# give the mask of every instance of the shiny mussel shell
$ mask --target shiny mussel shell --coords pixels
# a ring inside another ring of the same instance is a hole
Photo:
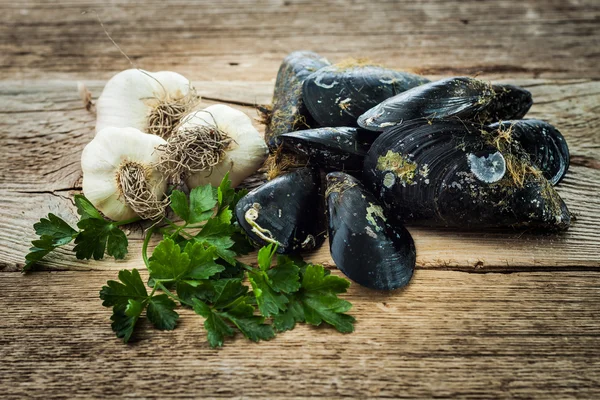
[[[523,148],[529,155],[533,164],[537,166],[544,174],[545,177],[554,185],[560,182],[568,170],[570,159],[569,149],[566,141],[562,134],[552,125],[544,121],[533,119],[505,121],[499,123],[495,123],[488,126],[499,135],[508,135],[520,143]]]
[[[530,164],[529,157],[516,142],[500,146],[505,152],[499,151],[493,133],[482,133],[480,127],[472,126],[460,121],[428,121],[418,120],[387,130],[374,143],[365,159],[364,180],[391,213],[401,220],[425,220],[428,224],[464,228],[505,227],[525,226],[554,229],[568,229],[570,222],[570,215],[563,201],[541,172]]]
[[[368,110],[358,118],[358,124],[363,128],[375,131],[382,131],[387,128],[398,125],[404,122],[422,118],[431,120],[440,119],[447,119],[452,117],[466,121],[485,123],[503,119],[520,118],[528,111],[532,104],[531,95],[528,91],[511,85],[494,85],[477,79],[466,77],[454,77],[422,85],[390,98]]]
[[[238,222],[248,236],[256,245],[263,246],[271,243],[278,244],[278,253],[291,253],[312,249],[321,244],[324,239],[325,226],[323,204],[323,195],[320,190],[320,175],[318,171],[308,168],[303,168],[278,177],[251,191],[237,203],[235,211]]]
[[[323,68],[312,74],[303,83],[303,99],[310,113],[319,126],[339,127],[344,126],[357,126],[356,118],[363,113],[386,99],[416,86],[429,82],[426,78],[411,74],[392,70],[377,66],[363,65],[349,65],[339,64]]]
[[[279,138],[285,149],[295,153],[308,156],[311,165],[315,165],[327,170],[354,171],[362,170],[364,159],[375,137],[372,133],[360,131],[355,128],[344,127],[320,128],[308,130],[303,130],[282,134]]]
[[[383,210],[373,195],[366,190],[358,180],[341,172],[327,174],[327,198],[329,223],[328,227],[331,255],[338,268],[348,277],[361,285],[377,290],[392,290],[406,285],[410,281],[415,267],[416,255],[413,239],[407,230],[400,224],[392,225],[388,222]]]
[[[266,125],[265,136],[267,142],[281,134],[299,129],[303,129],[314,126],[314,124],[302,100],[302,84],[307,77],[312,73],[330,64],[328,60],[315,53],[307,51],[296,51],[288,55],[283,61],[277,75],[273,99],[273,105],[270,116],[270,122]]]

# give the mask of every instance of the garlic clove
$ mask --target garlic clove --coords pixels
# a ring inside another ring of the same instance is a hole
[[[187,185],[191,188],[207,184],[218,185],[228,171],[233,187],[239,185],[243,180],[257,171],[264,161],[268,153],[268,148],[263,138],[253,125],[251,120],[245,113],[225,105],[217,104],[190,114],[184,118],[179,129],[188,129],[197,126],[214,126],[226,134],[231,140],[229,146],[225,149],[224,156],[220,163],[209,169],[191,174],[186,180]]]
[[[157,147],[166,143],[164,139],[157,136],[144,133],[134,128],[106,128],[98,132],[95,137],[84,149],[82,154],[83,188],[84,194],[96,208],[105,214],[108,218],[118,221],[132,218],[140,212],[127,201],[127,194],[123,190],[122,180],[125,167],[134,166],[140,170],[146,186],[149,199],[153,196],[158,203],[163,198],[167,185],[167,179],[153,167],[158,159]]]
[[[191,108],[192,104],[196,102],[197,98],[189,80],[177,73],[169,71],[162,71],[154,73],[137,69],[130,69],[118,73],[108,81],[96,104],[97,119],[96,124],[96,133],[107,127],[131,127],[136,128],[144,132],[157,133],[162,130],[157,125],[155,121],[151,127],[150,117],[158,105],[165,101],[181,101],[181,105],[187,114]],[[179,119],[169,122],[160,136],[168,136],[175,125],[179,123]]]

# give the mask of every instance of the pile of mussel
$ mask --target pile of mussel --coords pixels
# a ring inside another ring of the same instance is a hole
[[[285,58],[278,72],[272,107],[267,116],[266,138],[273,155],[293,154],[303,167],[293,168],[247,194],[237,205],[236,214],[239,223],[256,245],[277,244],[279,253],[291,253],[314,249],[322,243],[328,233],[332,258],[339,269],[351,279],[369,288],[388,290],[402,287],[410,281],[417,260],[413,239],[403,224],[408,221],[434,226],[474,229],[502,227],[566,230],[572,217],[554,187],[566,173],[569,163],[569,151],[565,139],[555,127],[541,120],[523,118],[533,104],[531,93],[518,86],[490,83],[470,77],[454,77],[432,82],[421,76],[388,69],[362,61],[344,62],[334,65],[313,52],[294,52]]]

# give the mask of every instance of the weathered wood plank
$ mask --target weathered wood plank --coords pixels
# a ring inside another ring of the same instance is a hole
[[[600,102],[600,82],[584,80],[558,81],[536,80],[513,81],[529,88],[537,101],[529,115],[551,121],[559,127],[569,142],[574,162],[564,181],[558,188],[571,210],[577,214],[577,220],[568,232],[560,235],[545,235],[517,232],[461,232],[409,227],[417,245],[419,267],[497,270],[515,270],[532,267],[600,267],[599,245],[600,239],[598,209],[600,205],[600,135],[596,134],[597,109]],[[0,83],[0,111],[3,115],[0,125],[0,148],[4,149],[0,162],[0,260],[0,270],[17,270],[34,236],[32,225],[49,211],[72,221],[77,219],[70,197],[80,187],[81,173],[79,162],[82,148],[93,138],[94,116],[83,110],[73,81],[30,81],[20,84],[5,81]],[[195,84],[200,93],[208,98],[251,104],[269,102],[272,90],[272,82],[212,82],[200,81]],[[84,262],[74,260],[70,252],[61,251],[49,258],[48,269],[114,269],[139,267],[142,230],[138,224],[130,228],[130,258],[121,262]],[[316,262],[332,263],[325,246],[309,258]],[[96,96],[100,93],[103,81],[89,81],[89,87]],[[257,113],[250,107],[236,106],[254,117]],[[254,255],[243,259],[250,262]]]
[[[260,1],[234,0],[222,2],[158,1],[64,2],[60,5],[34,1],[5,2],[0,5],[0,76],[7,78],[67,78],[86,79],[93,75],[106,80],[114,70],[126,68],[128,63],[106,38],[92,11],[96,11],[114,38],[137,64],[149,70],[173,69],[202,80],[269,80],[274,77],[281,59],[290,51],[304,48],[317,50],[332,59],[339,60],[350,56],[371,58],[397,68],[417,70],[429,74],[471,74],[479,72],[496,76],[527,77],[599,78],[600,72],[597,67],[600,5],[594,0],[567,2],[562,1],[507,0],[491,2],[468,0],[457,2],[430,0],[422,2],[357,0],[353,1],[280,0]]]
[[[125,345],[115,338],[110,328],[110,311],[102,307],[97,293],[107,279],[115,279],[115,272],[40,272],[25,276],[4,273],[0,281],[0,309],[7,311],[0,320],[0,386],[3,398],[46,398],[51,393],[58,397],[79,398],[253,397],[262,398],[305,397],[338,398],[342,397],[415,398],[449,397],[484,398],[532,398],[544,393],[543,398],[598,398],[600,391],[600,349],[598,345],[597,317],[600,312],[600,284],[594,272],[479,274],[444,271],[417,271],[413,282],[404,290],[383,294],[352,285],[347,296],[354,304],[352,314],[357,318],[356,333],[345,335],[329,330],[301,326],[270,341],[254,344],[238,336],[219,351],[208,348],[201,318],[188,311],[183,311],[178,328],[171,332],[159,332],[143,324],[136,343]]]

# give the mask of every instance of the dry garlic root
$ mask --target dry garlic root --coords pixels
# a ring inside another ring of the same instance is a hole
[[[109,127],[99,131],[91,142],[84,148],[81,161],[83,173],[83,190],[84,194],[94,206],[112,220],[119,221],[130,219],[137,215],[144,219],[155,219],[163,215],[168,201],[163,199],[167,186],[167,181],[164,175],[155,168],[159,156],[156,147],[166,144],[165,140],[155,135],[147,134],[135,128],[123,128]]]
[[[237,186],[240,182],[257,171],[266,157],[268,150],[265,142],[253,125],[251,119],[244,113],[225,105],[217,104],[188,115],[183,120],[177,131],[168,139],[167,143],[159,148],[160,153],[159,169],[176,181],[184,179],[190,188],[207,184],[218,185],[228,171],[233,187]]]
[[[189,80],[179,74],[169,71],[162,71],[154,73],[136,69],[130,69],[118,73],[108,81],[96,104],[97,115],[96,132],[108,127],[132,127],[165,138],[169,137],[173,131],[179,124],[184,115],[188,114],[199,103],[199,98]]]

